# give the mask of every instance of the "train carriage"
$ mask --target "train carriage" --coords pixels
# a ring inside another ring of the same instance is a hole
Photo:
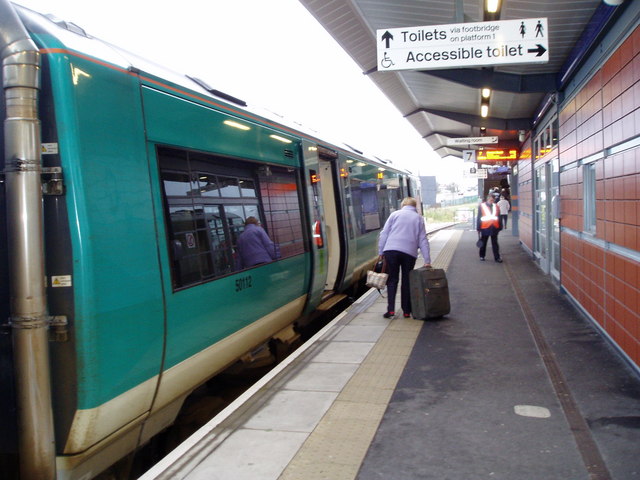
[[[0,0],[5,55],[3,117],[5,124],[2,190],[0,194],[0,261],[3,265],[0,314],[12,321],[0,341],[0,376],[9,393],[2,398],[2,465],[15,461],[18,444],[23,477],[57,468],[58,478],[91,478],[171,424],[191,391],[249,351],[273,338],[287,339],[319,309],[326,309],[360,282],[376,257],[376,237],[389,214],[398,207],[403,196],[420,191],[411,175],[338,142],[329,142],[273,119],[198,80],[171,72],[89,36],[79,28]],[[246,268],[239,262],[237,240],[248,216],[259,219],[276,247],[273,261]],[[38,371],[38,383],[29,377],[31,369]],[[34,110],[33,118],[25,119],[24,111]],[[41,345],[35,353],[25,345]],[[15,254],[28,247],[30,254]]]

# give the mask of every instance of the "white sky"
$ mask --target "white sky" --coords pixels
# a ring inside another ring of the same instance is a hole
[[[112,0],[105,2],[86,0],[15,0],[20,4],[42,13],[51,13],[84,29],[88,34],[110,42],[177,72],[199,77],[213,87],[245,100],[251,105],[261,106],[312,128],[331,139],[337,138],[363,151],[392,161],[397,165],[423,175],[436,175],[438,183],[462,182],[462,161],[454,158],[441,159],[411,125],[297,0]]]

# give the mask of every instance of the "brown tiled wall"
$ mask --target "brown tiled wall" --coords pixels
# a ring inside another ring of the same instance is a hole
[[[585,86],[563,109],[560,115],[560,166],[568,168],[560,174],[561,196],[561,226],[579,232],[583,231],[583,204],[582,167],[573,166],[574,162],[636,137],[640,132],[640,27],[624,43]],[[561,280],[563,287],[575,297],[583,307],[608,333],[636,364],[640,365],[640,289],[640,263],[603,249],[564,232],[561,238]],[[596,238],[632,251],[640,250],[640,215],[638,211],[640,195],[640,148],[636,147],[598,160],[596,164]]]

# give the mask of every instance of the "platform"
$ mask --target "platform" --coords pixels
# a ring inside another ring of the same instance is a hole
[[[499,236],[504,263],[479,262],[475,232],[459,228],[439,232],[431,238],[433,265],[447,270],[453,311],[445,319],[425,322],[407,318],[383,319],[387,299],[372,289],[339,317],[147,473],[140,479],[235,479],[267,480],[314,479],[623,479],[640,478],[640,377],[595,329],[544,276],[508,230]]]

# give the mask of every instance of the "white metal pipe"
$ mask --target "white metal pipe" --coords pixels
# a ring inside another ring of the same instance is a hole
[[[56,478],[55,459],[55,445],[51,395],[48,338],[49,317],[47,312],[44,255],[40,141],[40,124],[37,113],[40,71],[39,50],[28,34],[8,0],[0,0],[0,49],[2,53],[2,75],[6,109],[4,124],[5,151],[4,156],[11,297],[10,302],[18,413],[20,472],[21,478],[49,480]]]

